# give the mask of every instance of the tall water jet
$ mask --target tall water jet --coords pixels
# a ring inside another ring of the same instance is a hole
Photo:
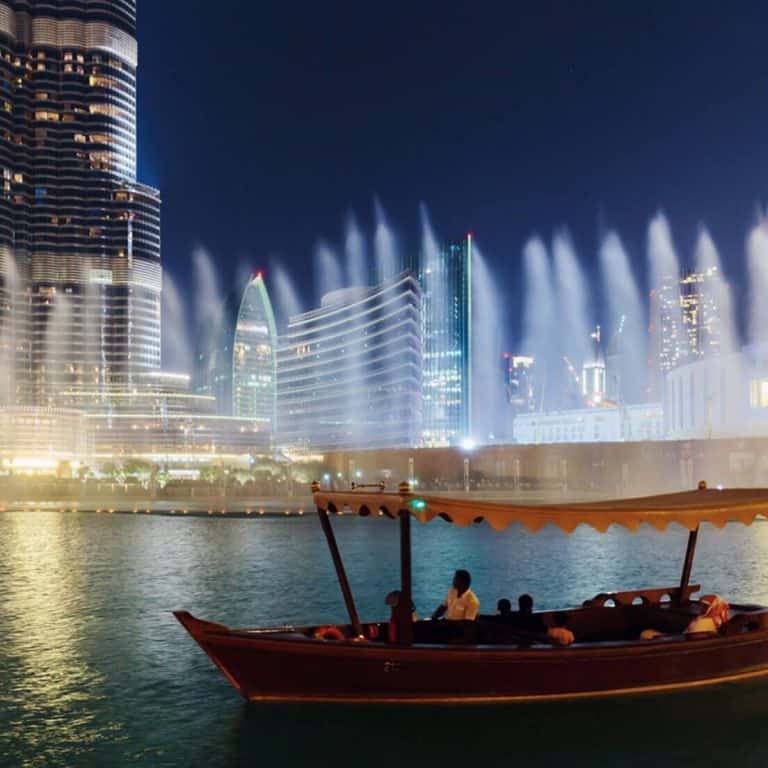
[[[377,281],[380,282],[394,276],[401,268],[395,236],[387,221],[386,214],[378,199],[374,199],[375,220],[374,253]]]
[[[558,353],[558,335],[556,323],[556,305],[548,253],[543,241],[538,237],[531,237],[524,246],[524,260],[526,283],[523,323],[524,334],[521,351],[525,354],[533,357],[539,386],[537,410],[545,410],[550,406],[548,395],[553,388],[550,384],[550,373],[560,369],[561,362]]]
[[[423,432],[428,439],[433,439],[430,431],[433,427],[433,414],[438,410],[441,399],[441,363],[440,356],[443,352],[439,333],[435,333],[434,328],[447,327],[449,309],[447,278],[445,271],[446,261],[441,256],[439,245],[431,224],[426,207],[423,203],[420,207],[421,234],[420,271],[422,294],[422,329],[423,363],[422,374]]]
[[[505,401],[504,383],[501,376],[496,375],[501,363],[504,348],[503,329],[505,325],[502,309],[502,303],[497,284],[486,260],[475,242],[473,242],[472,259],[472,424],[474,439],[483,444],[511,434],[511,426],[503,416],[510,411]]]
[[[347,217],[345,227],[345,237],[344,246],[346,265],[347,281],[349,285],[356,286],[368,285],[369,274],[365,241],[354,214],[350,212]]]
[[[667,218],[663,213],[659,212],[649,221],[648,234],[648,254],[652,283],[652,288],[659,286],[664,278],[670,277],[679,278],[680,274],[679,260],[673,242],[671,232]]]
[[[193,252],[193,259],[195,280],[194,287],[195,294],[194,315],[195,340],[188,340],[190,357],[193,366],[182,371],[190,374],[195,387],[206,381],[209,375],[210,358],[209,351],[218,349],[225,321],[224,307],[224,299],[220,290],[218,274],[212,255],[204,246],[198,245]]]
[[[725,278],[719,253],[709,231],[702,225],[698,236],[695,251],[696,274],[700,276],[701,282],[698,286],[699,300],[699,335],[718,333],[720,338],[700,338],[700,351],[706,353],[710,352],[727,354],[736,350],[738,346],[738,334],[733,309],[731,289]]]
[[[20,311],[19,302],[19,293],[21,282],[17,266],[12,253],[5,249],[0,252],[0,405],[10,405],[15,403],[16,377],[17,370],[16,349],[17,325]]]
[[[100,400],[106,393],[105,387],[108,367],[107,354],[108,345],[105,336],[105,313],[106,305],[103,286],[99,283],[87,280],[83,289],[83,300],[80,310],[80,320],[82,325],[84,350],[82,362],[82,379],[87,386],[99,392]]]
[[[606,386],[608,398],[614,402],[631,404],[642,402],[645,398],[647,367],[647,326],[641,294],[631,267],[628,255],[618,234],[612,231],[607,233],[601,244],[599,253],[604,292],[608,305],[607,328],[603,333],[606,344]]]
[[[421,241],[422,286],[426,302],[444,303],[446,291],[443,258],[442,260],[439,244],[434,232],[426,206],[422,203],[420,207]]]
[[[762,218],[758,224],[752,229],[748,237],[747,243],[749,274],[750,278],[749,325],[749,343],[754,344],[768,344],[768,219]]]
[[[273,290],[273,302],[276,312],[278,328],[284,328],[289,318],[302,313],[302,304],[294,284],[283,265],[272,258],[270,271],[271,275],[270,283]]]
[[[649,393],[652,399],[660,398],[664,384],[664,375],[689,356],[689,346],[684,331],[680,294],[680,267],[667,219],[662,213],[658,213],[650,222],[648,230],[648,257],[651,276],[651,304],[649,318],[651,353],[650,358],[654,364],[649,383]]]
[[[315,275],[318,292],[318,300],[327,294],[337,290],[343,287],[343,278],[341,269],[337,255],[326,242],[321,240],[316,244],[315,251]]]
[[[184,304],[179,290],[174,280],[168,270],[163,270],[162,308],[162,358],[164,367],[181,372],[191,372],[193,368],[193,357],[188,336],[188,324]]]
[[[239,294],[237,298],[242,298],[242,295],[246,287],[253,277],[256,271],[251,263],[250,263],[244,259],[238,261],[235,273],[235,279],[233,289]]]
[[[559,231],[553,239],[553,253],[558,304],[558,311],[557,315],[561,330],[560,337],[560,347],[563,355],[567,357],[579,372],[585,363],[592,362],[592,346],[590,338],[593,328],[589,318],[588,299],[588,288],[571,239],[566,231]]]
[[[195,292],[196,324],[200,330],[206,330],[219,322],[223,307],[223,303],[219,286],[217,270],[214,265],[212,255],[205,247],[198,245],[193,252],[193,259],[195,278]]]
[[[73,346],[73,322],[72,297],[66,293],[63,286],[58,286],[50,298],[52,305],[48,310],[45,334],[43,393],[42,402],[51,407],[63,402],[66,395],[67,385],[71,382],[74,363]]]

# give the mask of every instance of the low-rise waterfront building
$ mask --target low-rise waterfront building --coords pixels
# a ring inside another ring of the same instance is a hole
[[[664,418],[661,404],[649,403],[621,407],[613,406],[587,408],[563,411],[525,413],[516,415],[514,422],[514,439],[516,443],[526,444],[573,443],[588,443],[662,440],[664,436]]]
[[[665,383],[665,429],[669,439],[686,439],[768,435],[768,345],[753,345],[745,347],[739,352],[701,359],[678,367],[667,375]]]

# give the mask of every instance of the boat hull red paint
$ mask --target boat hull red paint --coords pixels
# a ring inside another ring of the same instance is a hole
[[[174,614],[244,698],[253,701],[282,701],[461,702],[591,696],[682,688],[768,674],[768,628],[738,634],[689,640],[680,634],[646,642],[579,643],[569,647],[539,646],[481,646],[477,645],[401,646],[362,642],[321,641],[264,630],[236,630],[196,619],[185,611]]]

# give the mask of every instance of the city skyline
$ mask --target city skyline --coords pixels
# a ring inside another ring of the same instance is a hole
[[[183,278],[192,248],[199,242],[213,253],[227,284],[241,261],[271,274],[276,253],[298,279],[305,308],[311,306],[313,284],[309,264],[317,238],[339,243],[344,220],[351,209],[370,236],[374,231],[373,197],[378,194],[405,250],[418,248],[418,203],[428,203],[437,230],[446,240],[471,230],[496,268],[511,300],[510,336],[519,334],[522,288],[518,279],[521,246],[533,232],[548,238],[553,229],[566,223],[587,265],[594,269],[601,231],[615,227],[622,235],[637,276],[645,272],[645,221],[661,207],[668,213],[680,254],[692,254],[699,224],[706,222],[723,254],[725,275],[739,298],[747,291],[742,255],[758,202],[766,200],[763,157],[742,147],[759,147],[765,121],[758,90],[763,66],[759,36],[765,9],[751,3],[722,19],[711,6],[684,4],[662,10],[597,5],[584,9],[557,2],[534,10],[495,8],[491,13],[471,15],[456,4],[423,6],[400,17],[397,3],[371,26],[361,12],[338,6],[307,13],[296,26],[276,7],[258,14],[245,3],[222,3],[218,32],[205,27],[202,3],[145,4],[139,17],[144,66],[153,73],[139,88],[142,175],[164,189],[164,246],[168,269]],[[179,61],[204,46],[214,64],[191,77]],[[239,76],[253,50],[255,77],[241,99]],[[200,141],[212,148],[197,164],[191,185],[187,159]],[[215,204],[218,189],[237,189],[222,211]],[[707,58],[698,45],[699,39],[730,55]],[[185,115],[184,136],[176,131],[176,117]],[[449,122],[442,118],[448,103],[457,105]]]

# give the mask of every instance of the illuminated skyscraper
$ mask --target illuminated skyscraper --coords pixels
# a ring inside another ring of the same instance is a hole
[[[274,433],[276,418],[276,375],[277,332],[272,306],[262,275],[258,273],[247,285],[238,313],[234,337],[232,363],[232,396],[234,416],[255,420],[265,432]]]
[[[697,359],[718,355],[723,351],[722,326],[722,312],[729,311],[723,304],[728,300],[727,289],[719,270],[715,265],[703,271],[690,273],[681,280],[681,304],[689,359]]]
[[[649,400],[656,400],[660,398],[663,391],[664,376],[687,358],[688,351],[687,340],[682,324],[681,309],[680,278],[676,275],[665,276],[659,286],[652,290],[650,296],[650,359]]]
[[[651,399],[659,398],[664,390],[663,383],[664,376],[680,365],[693,360],[711,357],[733,350],[722,348],[731,345],[732,340],[723,338],[723,317],[729,313],[730,294],[718,268],[714,266],[700,272],[691,272],[681,279],[671,277],[665,278],[660,287],[651,293],[651,351],[652,379]]]
[[[537,392],[535,376],[535,360],[532,356],[514,355],[505,352],[503,356],[503,365],[505,389],[508,401],[514,413],[533,412],[537,406]]]
[[[140,375],[160,368],[160,300],[161,288],[159,191],[136,182],[136,69],[135,0],[14,0],[0,3],[0,222],[0,350],[5,356],[0,394],[9,403],[41,405],[68,404],[75,389],[79,406],[88,404],[82,393],[91,390],[94,402],[116,388],[129,388]]]
[[[422,441],[427,446],[453,445],[471,437],[472,371],[472,265],[472,237],[469,233],[464,239],[446,244],[434,256],[422,255],[419,277],[423,292],[423,340],[424,348],[423,371],[423,419]]]

